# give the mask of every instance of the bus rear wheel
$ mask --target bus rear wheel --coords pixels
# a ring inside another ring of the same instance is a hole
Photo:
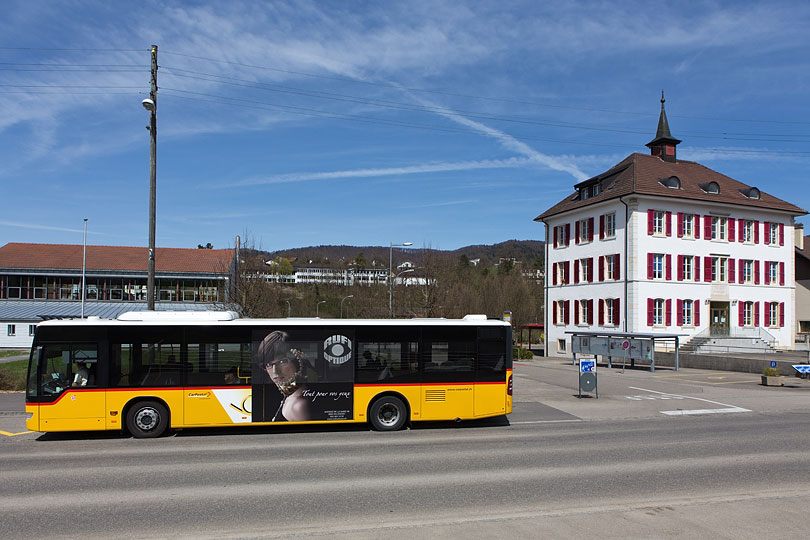
[[[369,411],[369,420],[374,430],[381,431],[394,431],[399,430],[404,426],[407,421],[407,408],[404,402],[399,398],[392,396],[384,396],[374,401]]]
[[[128,411],[126,421],[129,432],[136,438],[153,438],[158,437],[165,432],[168,424],[168,412],[165,406],[158,402],[154,401],[142,401],[133,405]]]

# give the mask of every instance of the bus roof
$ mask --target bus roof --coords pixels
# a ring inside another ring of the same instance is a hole
[[[133,311],[120,314],[116,319],[105,319],[97,317],[46,320],[37,326],[179,326],[331,326],[339,325],[344,326],[510,326],[510,323],[497,319],[487,319],[486,315],[467,315],[461,319],[429,318],[395,319],[348,319],[294,318],[277,318],[267,319],[241,318],[235,311]]]

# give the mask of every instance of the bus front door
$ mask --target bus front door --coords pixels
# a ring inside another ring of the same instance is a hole
[[[40,429],[44,431],[105,430],[105,408],[106,400],[105,391],[96,387],[95,374],[97,359],[97,344],[50,344],[44,346],[44,365],[41,372],[42,380],[41,388],[43,397],[51,396],[53,401],[41,402],[39,406]]]

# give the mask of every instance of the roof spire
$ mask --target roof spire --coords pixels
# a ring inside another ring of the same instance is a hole
[[[675,148],[681,141],[672,137],[669,127],[664,106],[665,101],[664,92],[662,88],[661,97],[661,109],[655,139],[645,145],[651,149],[651,155],[658,156],[665,161],[676,162],[676,153]]]

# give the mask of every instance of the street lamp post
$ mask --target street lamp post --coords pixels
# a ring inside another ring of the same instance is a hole
[[[86,283],[86,245],[87,223],[88,219],[84,218],[83,246],[82,276],[81,281],[82,288],[81,305],[81,318],[84,319],[85,313]]]
[[[150,114],[150,124],[147,128],[150,132],[150,184],[149,207],[149,239],[147,289],[147,309],[151,311],[155,309],[155,247],[156,201],[156,111],[157,91],[157,46],[153,45],[151,49],[151,80],[150,97],[142,101],[142,105]]]
[[[355,296],[353,295],[348,295],[341,300],[340,311],[340,317],[343,318],[343,302],[347,299],[353,298]]]
[[[393,252],[393,247],[408,247],[414,244],[411,242],[405,242],[401,244],[396,244],[391,241],[389,252],[389,318],[393,318],[393,281],[394,277],[392,256]]]
[[[319,316],[319,306],[324,303],[326,303],[326,300],[321,300],[323,301],[319,301],[316,306],[316,318],[320,317]]]
[[[288,306],[288,319],[291,315],[291,304],[289,300],[285,300]]]

